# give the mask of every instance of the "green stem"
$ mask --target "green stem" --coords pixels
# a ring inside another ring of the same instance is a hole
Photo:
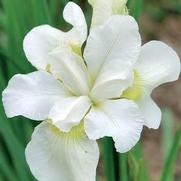
[[[125,154],[119,154],[119,165],[120,163],[119,170],[119,181],[128,181],[128,164],[127,166],[128,161],[127,163],[128,159],[126,152]]]
[[[114,159],[114,149],[113,149],[114,147],[113,142],[111,138],[105,138],[102,141],[103,150],[102,148],[103,155],[103,160],[104,170],[106,178],[107,181],[115,181],[115,174]]]
[[[173,130],[174,123],[173,120],[171,110],[167,109],[163,109],[162,112],[162,136],[164,148],[164,161],[168,156],[169,152],[173,142],[174,137]]]

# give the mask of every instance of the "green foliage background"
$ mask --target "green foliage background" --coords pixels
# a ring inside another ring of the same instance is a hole
[[[36,26],[43,24],[48,24],[68,31],[69,26],[64,21],[62,17],[62,12],[64,7],[68,0],[1,0],[0,3],[0,93],[7,85],[9,80],[14,74],[21,73],[26,73],[34,71],[34,68],[29,64],[24,55],[22,45],[23,39],[27,32]],[[38,124],[23,117],[17,117],[10,120],[6,118],[2,105],[0,100],[0,181],[31,181],[35,180],[31,174],[25,160],[24,151],[26,145],[30,139],[33,129]],[[103,173],[107,181],[145,181],[149,180],[148,172],[145,161],[143,160],[141,144],[139,143],[133,150],[126,154],[119,154],[115,152],[112,140],[107,138],[102,140],[100,144],[102,156],[101,163],[103,166]],[[180,147],[181,137],[181,130],[178,129],[176,135],[172,137],[172,120],[169,110],[164,110],[164,123],[162,127],[163,131],[163,141],[165,145],[165,163],[160,180],[163,181],[172,181],[174,164]],[[129,0],[128,6],[131,13],[138,21],[142,8],[146,8],[150,15],[157,20],[161,20],[166,14],[165,10],[153,5],[158,3],[158,1]],[[85,12],[88,24],[90,25],[91,15],[91,9],[86,0],[75,0],[75,2],[80,5]],[[170,0],[170,7],[178,13],[181,13],[181,6],[178,0]],[[98,175],[97,180],[103,181],[104,179]]]

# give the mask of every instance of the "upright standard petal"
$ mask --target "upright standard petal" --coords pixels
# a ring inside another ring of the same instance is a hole
[[[60,128],[60,130],[64,131],[65,132],[69,132],[75,125],[79,125],[80,122],[86,114],[90,108],[91,104],[91,103],[90,99],[86,96],[82,96],[78,97],[73,97],[65,98],[64,100],[60,100],[60,101],[56,103],[50,112],[49,117],[56,126]]]
[[[88,73],[85,65],[82,59],[78,56],[69,52],[65,49],[61,51],[58,50],[51,53],[52,63],[50,69],[50,70],[55,77],[62,80],[65,85],[71,90],[73,94],[78,95],[78,96],[83,94],[84,95],[88,94],[90,85],[89,80]]]
[[[152,41],[148,43],[147,43],[143,46],[139,57],[135,67],[144,83],[144,87],[150,91],[151,88],[151,90],[164,83],[174,81],[178,79],[180,72],[180,61],[178,56],[174,50],[165,44],[161,42],[157,41]]]
[[[84,53],[84,57],[88,67],[88,69],[90,73],[92,78],[95,80],[96,78],[99,74],[102,68],[111,61],[115,60],[117,61],[118,60],[122,62],[134,63],[136,61],[139,54],[140,53],[141,43],[140,35],[138,30],[138,26],[135,20],[130,16],[111,16],[106,23],[102,26],[100,26],[91,30],[90,34],[88,38]],[[110,69],[114,66],[115,65],[111,64]],[[122,67],[120,67],[120,71],[122,71]]]
[[[96,170],[98,162],[99,156],[99,152],[98,147],[96,142],[88,139],[85,134],[84,134],[77,128],[70,133],[65,134],[60,132],[56,127],[47,122],[43,122],[37,127],[36,127],[31,140],[26,149],[26,158],[32,172],[36,179],[40,181],[61,181],[59,180],[66,181],[96,181]]]
[[[85,118],[85,122],[84,124],[85,130],[89,138],[94,140],[107,136],[113,137],[117,151],[120,152],[126,152],[130,150],[138,141],[143,127],[144,121],[142,117],[141,113],[138,107],[133,101],[129,101],[125,99],[120,99],[122,100],[108,100],[98,106],[100,107],[94,107],[90,112]]]
[[[68,2],[66,6],[63,13],[64,18],[66,21],[67,22],[71,24],[74,28],[68,32],[68,36],[70,36],[71,41],[75,41],[75,42],[79,43],[80,47],[86,39],[87,37],[87,24],[83,13],[80,7],[76,4],[72,2]]]
[[[7,116],[10,117],[21,115],[28,118],[35,120],[43,120],[48,118],[48,115],[50,110],[53,106],[55,102],[65,96],[64,88],[62,87],[61,83],[48,73],[38,71],[40,72],[34,72],[26,75],[22,75],[20,74],[14,76],[9,82],[8,87],[4,90],[2,95],[3,103],[5,110]]]
[[[66,6],[64,10],[64,17],[67,22],[73,25],[73,27],[70,31],[66,32],[63,32],[59,30],[48,25],[43,25],[36,27],[29,32],[25,37],[23,45],[25,53],[27,58],[37,69],[44,70],[51,64],[51,58],[49,54],[56,49],[60,49],[64,48],[68,49],[74,53],[80,54],[81,50],[81,47],[87,36],[87,27],[85,19],[82,11],[79,6],[72,2],[69,2]]]
[[[49,53],[59,46],[61,46],[60,42],[63,37],[64,37],[63,32],[62,32],[59,30],[48,25],[42,25],[32,29],[26,36],[23,43],[24,51],[28,60],[34,66],[38,69],[43,70],[45,70],[49,62],[51,62],[51,60],[49,56]]]
[[[119,14],[119,15],[128,14],[128,11],[126,7],[127,0],[88,0],[88,1],[91,5],[93,8],[92,25],[90,26],[95,27],[99,25],[102,25],[110,16],[114,15]]]
[[[95,82],[90,94],[93,100],[102,100],[112,98],[116,98],[120,97],[120,96],[124,90],[131,86],[133,81],[132,66],[129,64],[125,62],[125,63],[118,59],[116,60],[112,60],[106,63],[105,64],[102,69],[98,77]],[[121,66],[121,70],[120,68]]]

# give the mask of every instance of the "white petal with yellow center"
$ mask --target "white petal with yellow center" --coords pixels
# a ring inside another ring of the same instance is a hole
[[[141,78],[140,75],[137,70],[134,70],[133,81],[131,86],[122,93],[121,97],[124,98],[131,100],[137,101],[138,100],[143,97],[145,93],[144,90],[144,82]]]
[[[76,128],[71,132],[67,134],[61,132],[55,127],[51,124],[47,122],[43,122],[38,126],[36,127],[31,140],[28,145],[26,149],[26,159],[31,170],[36,179],[40,181],[96,181],[96,170],[98,162],[99,156],[99,152],[98,147],[96,142],[89,140],[85,134],[81,132],[80,127]]]
[[[138,141],[139,140],[142,129],[143,128],[144,120],[138,107],[133,101],[130,101],[125,99],[121,99],[119,100],[108,100],[102,103],[98,106],[92,108],[90,112],[85,118],[85,131],[89,138],[94,140],[107,136],[113,137],[113,139],[115,142],[115,146],[118,152],[126,152],[130,150]]]
[[[60,130],[67,132],[71,130],[71,128],[79,124],[80,122],[84,117],[90,108],[91,104],[91,103],[90,99],[86,96],[81,96],[79,97],[73,97],[65,98],[65,99],[58,102],[57,102],[51,110],[49,116],[49,117],[56,126],[60,128]]]
[[[145,125],[149,127],[150,128],[156,129],[159,127],[161,120],[161,112],[157,105],[154,102],[151,97],[151,93],[153,89],[162,84],[173,81],[177,80],[179,76],[180,72],[180,61],[178,56],[174,50],[165,44],[161,42],[157,41],[152,41],[148,43],[147,43],[143,46],[139,57],[137,62],[135,66],[135,68],[137,71],[141,80],[142,91],[142,95],[137,101],[138,104],[145,118]]]
[[[140,74],[141,78],[144,82],[144,85],[145,89],[151,89],[151,90],[164,83],[174,81],[178,79],[180,72],[180,60],[178,56],[174,50],[165,44],[161,42],[157,41],[152,41],[150,42],[145,44],[142,48],[137,62],[136,63],[135,68],[138,72]]]

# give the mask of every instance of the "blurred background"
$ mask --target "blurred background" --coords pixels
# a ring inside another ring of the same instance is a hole
[[[106,138],[100,141],[101,157],[98,168],[98,181],[159,181],[181,181],[181,79],[173,83],[166,84],[156,89],[153,93],[153,97],[162,108],[163,114],[163,119],[162,124],[159,130],[149,130],[145,128],[141,140],[133,150],[126,154],[121,154],[115,153],[113,146],[112,140]],[[0,93],[6,87],[9,79],[16,73],[26,73],[31,72],[35,69],[27,62],[22,47],[22,42],[25,35],[32,27],[42,24],[49,24],[63,30],[67,30],[71,27],[65,23],[62,17],[63,8],[69,0],[0,0]],[[128,5],[130,14],[136,18],[140,25],[140,31],[144,42],[155,39],[163,41],[174,48],[181,58],[181,0],[129,0]],[[35,180],[31,174],[25,161],[24,154],[24,150],[30,138],[36,123],[21,117],[11,119],[7,119],[4,113],[1,100],[0,103],[0,181],[31,181]],[[92,10],[86,0],[75,0],[75,2],[80,5],[85,13],[88,24],[90,25]]]

